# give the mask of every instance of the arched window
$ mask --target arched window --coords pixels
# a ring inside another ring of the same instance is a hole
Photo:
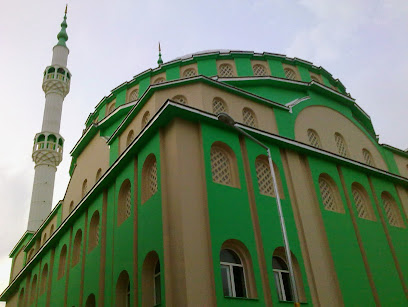
[[[312,80],[318,83],[322,83],[318,75],[313,74],[309,75],[311,76],[311,80]]]
[[[158,259],[155,266],[154,275],[154,305],[162,304],[161,303],[161,281],[160,272],[161,274],[160,267],[160,263]]]
[[[211,148],[210,155],[212,178],[214,182],[226,185],[234,186],[238,185],[235,156],[233,152],[229,147],[222,143],[218,143],[213,144]]]
[[[53,234],[54,230],[54,224],[52,224],[50,230],[50,236]]]
[[[312,129],[308,129],[307,132],[308,137],[310,145],[317,148],[322,148],[321,143],[319,136],[316,131]]]
[[[143,116],[142,121],[142,129],[147,125],[150,120],[150,112],[148,111],[146,111]]]
[[[20,307],[24,307],[25,306],[24,302],[25,304],[24,299],[24,289],[23,287],[20,291],[18,302],[18,306]]]
[[[253,72],[255,76],[264,76],[268,75],[267,70],[265,66],[260,64],[255,64],[253,67]]]
[[[362,151],[363,157],[366,164],[371,166],[375,166],[374,160],[371,154],[368,150],[364,148]]]
[[[74,240],[73,250],[72,255],[72,267],[79,263],[81,255],[82,234],[82,230],[80,228],[76,233]]]
[[[48,264],[45,264],[45,266],[43,268],[41,276],[40,293],[41,296],[45,291],[47,286],[48,272]]]
[[[45,233],[44,232],[43,239],[43,244],[46,242],[47,238],[47,234]]]
[[[233,250],[229,249],[223,249],[220,253],[221,277],[222,275],[223,288],[224,296],[237,297],[247,297],[247,293],[245,277],[244,272],[244,267],[240,258]]]
[[[99,211],[95,211],[92,216],[89,229],[89,235],[88,252],[92,251],[99,243],[99,234],[100,226],[99,228],[100,222],[100,218]]]
[[[344,157],[349,157],[348,149],[345,141],[342,135],[338,133],[335,133],[335,141],[338,151],[339,155],[343,156]]]
[[[96,299],[94,294],[90,294],[87,299],[86,302],[86,303],[85,307],[96,307]]]
[[[161,77],[157,78],[153,83],[154,84],[158,84],[162,83],[166,81],[165,78]]]
[[[244,108],[242,112],[243,118],[243,122],[244,124],[249,126],[257,128],[256,127],[258,126],[256,117],[254,113],[251,109],[247,108]]]
[[[369,220],[375,220],[375,218],[370,201],[366,191],[361,185],[357,183],[353,183],[352,186],[352,194],[358,215],[358,217]]]
[[[218,73],[220,77],[233,77],[233,69],[232,65],[228,64],[221,64],[218,69]]]
[[[127,136],[126,145],[126,147],[129,146],[134,139],[134,131],[132,130],[130,130]]]
[[[112,113],[114,111],[115,107],[115,103],[113,103],[108,106],[108,110],[107,115]]]
[[[28,261],[31,260],[34,254],[35,250],[33,247],[29,252],[28,255]]]
[[[176,96],[171,99],[182,104],[187,104],[187,100],[185,96],[179,95]]]
[[[65,272],[66,261],[67,251],[67,247],[68,246],[64,245],[61,250],[60,255],[59,261],[58,274],[58,279],[59,279],[64,276]]]
[[[286,78],[292,80],[296,80],[297,78],[296,79],[296,75],[295,71],[289,68],[285,68],[284,71]]]
[[[193,77],[197,75],[197,71],[193,68],[188,68],[190,69],[185,70],[183,74],[183,78],[186,78]]]
[[[142,203],[143,203],[152,197],[158,190],[157,162],[154,154],[150,154],[146,159],[143,165],[142,174]]]
[[[118,307],[130,307],[131,302],[130,295],[130,281],[129,274],[125,270],[120,273],[116,285],[116,302],[115,306]]]
[[[86,178],[83,182],[82,187],[82,196],[83,198],[86,194],[88,190],[87,181],[87,180]]]
[[[95,181],[96,182],[101,178],[102,174],[102,170],[103,169],[99,168],[96,174]]]
[[[142,270],[142,306],[155,306],[161,304],[161,273],[160,262],[157,253],[154,251],[150,251],[147,255],[143,263]]]
[[[34,275],[34,276],[31,283],[31,287],[30,300],[30,304],[31,304],[35,301],[36,297],[37,285],[37,275]]]
[[[287,259],[285,250],[282,246],[275,249],[273,253],[272,261],[272,265],[274,274],[275,285],[278,295],[280,301],[293,301],[293,296],[292,285],[291,285]],[[296,284],[297,288],[298,295],[301,302],[305,302],[306,298],[302,276],[299,264],[295,256],[291,251],[292,266]]]
[[[393,197],[387,192],[383,192],[381,195],[383,205],[388,221],[391,226],[400,227],[404,227],[403,221],[398,207]]]
[[[138,98],[139,93],[139,89],[136,89],[132,91],[129,96],[129,102],[132,102],[137,100]]]
[[[255,162],[255,166],[258,184],[260,194],[269,196],[276,197],[275,192],[273,186],[273,182],[272,175],[270,170],[268,158],[264,155],[261,155],[256,158]],[[274,162],[273,164],[275,176],[277,182],[280,198],[284,198],[284,196],[282,184],[279,171],[279,170]]]
[[[341,203],[341,199],[338,193],[337,187],[334,182],[329,176],[324,174],[325,175],[320,175],[319,180],[319,185],[321,196],[323,203],[325,209],[331,211],[343,213],[344,209]]]
[[[221,98],[217,97],[213,99],[212,105],[213,113],[217,115],[220,113],[228,113],[228,109],[226,104]]]
[[[72,200],[69,206],[69,213],[71,213],[73,211],[74,207],[74,203]]]
[[[118,204],[117,223],[119,227],[131,214],[131,184],[129,179],[126,179],[122,184],[119,193],[118,200]]]

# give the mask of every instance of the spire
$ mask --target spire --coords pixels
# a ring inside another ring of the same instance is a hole
[[[159,44],[159,58],[157,62],[159,66],[163,64],[163,61],[161,57],[161,52],[160,41]]]
[[[65,13],[63,22],[61,24],[61,29],[57,36],[58,40],[58,41],[57,45],[67,47],[66,44],[67,39],[68,41],[68,36],[66,32],[67,25],[66,21],[67,17],[67,4],[66,6]]]

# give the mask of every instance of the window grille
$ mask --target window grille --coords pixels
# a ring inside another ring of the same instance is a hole
[[[264,66],[260,64],[257,64],[253,66],[253,71],[255,76],[264,76],[268,75],[265,66]]]
[[[252,110],[248,108],[244,108],[242,112],[243,116],[243,120],[244,124],[245,124],[252,127],[257,127],[257,123],[255,115]]]
[[[81,254],[82,233],[81,229],[80,228],[76,233],[73,246],[72,259],[72,267],[79,263]]]
[[[352,188],[352,193],[354,201],[356,206],[357,212],[359,217],[364,219],[373,220],[373,217],[372,217],[368,207],[368,203],[365,196],[355,187]]]
[[[222,77],[233,77],[233,69],[231,65],[229,64],[221,64],[219,67],[219,76]]]
[[[159,84],[165,82],[165,78],[161,77],[159,78],[157,78],[154,82],[153,84]]]
[[[285,68],[284,71],[285,75],[287,79],[296,80],[296,73],[294,72],[295,71],[289,68]]]
[[[375,166],[373,158],[371,154],[367,149],[363,149],[362,151],[364,160],[366,164],[371,166]]]
[[[178,96],[173,97],[173,99],[171,99],[182,104],[187,104],[187,100],[186,97],[185,97],[181,95],[176,95]]]
[[[319,178],[319,186],[322,199],[323,203],[325,209],[330,211],[339,212],[338,204],[337,203],[333,189],[331,185],[327,180],[323,178]]]
[[[125,202],[126,208],[125,218],[126,220],[129,216],[130,218],[131,212],[131,190],[129,185],[127,192],[126,190],[126,204]]]
[[[150,120],[150,112],[148,111],[147,110],[143,116],[142,121],[142,129],[147,125]]]
[[[140,90],[136,89],[132,91],[129,96],[129,102],[132,102],[137,100],[139,95],[139,91]]]
[[[384,194],[383,196],[382,194],[382,200],[385,212],[390,225],[392,226],[399,227],[403,227],[403,225],[399,211],[399,210],[395,201],[388,195]]]
[[[222,149],[218,147],[214,146],[211,149],[211,162],[212,174],[212,178],[214,182],[223,184],[227,185],[231,185],[232,183],[231,163],[227,153]]]
[[[336,146],[337,146],[339,155],[343,156],[344,157],[349,157],[348,149],[347,148],[344,138],[338,133],[335,134],[335,138]]]
[[[255,165],[258,184],[260,193],[264,195],[275,197],[275,193],[273,187],[273,181],[269,165],[267,162],[262,159],[256,159]]]
[[[319,136],[318,135],[315,130],[309,129],[308,128],[307,133],[310,145],[317,148],[322,148]]]
[[[122,183],[119,191],[117,209],[117,223],[119,227],[131,214],[131,184],[128,178]]]
[[[186,78],[192,77],[197,75],[197,73],[195,69],[193,68],[189,68],[191,69],[187,69],[185,72],[184,70],[183,77]]]
[[[212,105],[213,109],[213,113],[217,115],[222,112],[226,113],[228,112],[227,107],[225,103],[222,99],[218,98],[215,98],[213,101]]]
[[[157,170],[157,162],[155,159],[154,161],[150,166],[148,174],[148,182],[149,192],[150,196],[154,195],[157,191],[158,189]]]

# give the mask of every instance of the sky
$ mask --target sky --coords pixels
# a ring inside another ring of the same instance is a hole
[[[54,205],[63,198],[69,178],[70,151],[82,133],[86,119],[100,100],[109,94],[110,90],[144,70],[157,67],[158,43],[161,42],[163,61],[169,61],[180,56],[202,50],[215,49],[250,50],[257,52],[279,53],[313,62],[317,66],[321,66],[340,79],[362,109],[370,115],[380,142],[402,149],[408,149],[407,93],[408,67],[408,1],[404,0],[225,0],[122,1],[90,0],[86,1],[69,1],[68,16],[68,47],[70,51],[68,67],[72,74],[71,90],[64,102],[60,134],[65,138],[64,159],[58,168],[55,184]],[[41,128],[44,105],[44,94],[41,88],[43,70],[51,63],[52,47],[56,44],[66,2],[58,0],[43,0],[37,1],[17,0],[0,2],[0,131],[3,131],[0,153],[0,293],[7,287],[11,263],[8,254],[26,230],[34,172],[34,164],[31,157],[34,136]]]

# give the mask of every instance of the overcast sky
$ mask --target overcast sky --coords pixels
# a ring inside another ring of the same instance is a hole
[[[68,180],[69,153],[81,134],[86,119],[99,101],[118,85],[144,70],[156,67],[158,40],[161,44],[164,62],[185,54],[208,49],[223,49],[265,51],[301,58],[323,67],[341,80],[358,104],[371,116],[376,133],[380,135],[380,142],[404,149],[408,148],[407,93],[408,69],[408,1],[404,0],[335,0],[222,0],[124,1],[70,1],[68,11],[68,47],[70,51],[68,66],[72,74],[71,91],[64,101],[61,134],[65,139],[64,159],[57,171],[54,204],[63,197]],[[9,253],[26,229],[34,171],[31,158],[33,137],[41,128],[44,104],[44,94],[41,88],[43,69],[51,63],[52,47],[56,44],[65,6],[65,1],[47,0],[35,1],[18,0],[0,2],[0,128],[2,132],[0,152],[0,292],[7,287],[10,267]]]

